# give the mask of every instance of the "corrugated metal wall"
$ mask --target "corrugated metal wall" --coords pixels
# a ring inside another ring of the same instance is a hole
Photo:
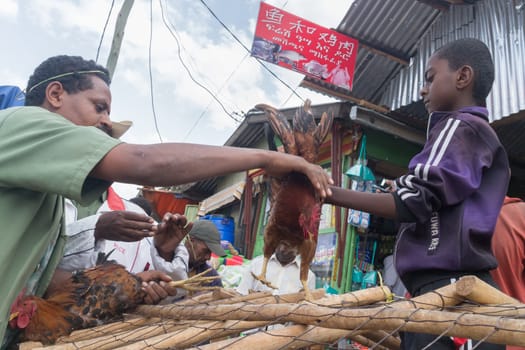
[[[412,0],[355,0],[340,24],[337,30],[371,46],[408,61],[416,51],[416,45],[418,40],[434,21],[439,14],[439,11],[418,1]],[[361,98],[374,103],[378,103],[386,87],[385,84],[393,78],[403,66],[397,62],[384,56],[376,54],[361,45],[357,57],[352,95],[357,98]]]
[[[443,12],[432,26],[428,33],[423,36],[418,46],[418,53],[412,58],[410,66],[401,70],[398,76],[391,81],[382,98],[382,104],[389,106],[394,109],[407,105],[420,99],[419,93],[420,85],[424,80],[425,62],[435,49],[450,41],[461,38],[470,37],[478,38],[487,44],[493,55],[496,69],[496,79],[491,93],[487,102],[492,121],[500,119],[525,109],[525,0],[484,0],[468,6],[461,5],[451,6],[449,12]]]

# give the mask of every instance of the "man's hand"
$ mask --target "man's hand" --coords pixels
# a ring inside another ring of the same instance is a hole
[[[304,158],[298,156],[277,152],[269,152],[271,156],[267,164],[264,168],[269,175],[276,177],[281,177],[292,171],[300,172],[306,175],[309,179],[322,199],[331,195],[330,185],[334,184],[333,180],[327,172],[323,168],[318,165],[307,162]]]
[[[149,236],[153,236],[157,229],[157,226],[152,218],[144,214],[137,213],[132,211],[112,211],[101,214],[96,224],[94,237],[95,235],[95,240],[104,239],[129,242],[138,241]]]
[[[184,215],[178,214],[166,213],[163,218],[162,222],[158,226],[157,231],[154,237],[154,244],[160,256],[167,261],[172,261],[174,256],[174,251],[191,229],[193,224],[191,223],[187,223],[187,219]]]
[[[177,293],[177,289],[173,287],[170,287],[168,282],[172,282],[172,278],[166,274],[156,270],[152,270],[135,274],[143,280],[142,286],[142,290],[146,292],[146,296],[144,298],[144,304],[156,304],[168,296],[175,296]]]

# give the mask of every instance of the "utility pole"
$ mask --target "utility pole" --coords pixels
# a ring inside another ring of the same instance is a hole
[[[106,66],[109,72],[110,78],[112,79],[115,70],[119,55],[122,42],[124,35],[124,30],[132,7],[134,3],[134,0],[125,0],[122,6],[120,11],[115,25],[115,29],[110,52],[108,58]]]

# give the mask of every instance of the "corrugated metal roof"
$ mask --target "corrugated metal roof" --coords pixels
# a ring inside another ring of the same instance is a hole
[[[424,81],[424,72],[426,61],[434,51],[445,43],[461,38],[471,37],[479,39],[486,43],[492,53],[496,70],[496,78],[492,91],[487,100],[491,121],[498,120],[525,109],[525,64],[522,60],[525,56],[525,8],[518,10],[513,0],[484,0],[468,6],[451,6],[449,11],[439,17],[426,34],[422,36],[417,48],[417,53],[412,59],[410,66],[401,70],[397,76],[390,82],[381,102],[393,109],[400,108],[420,99],[418,82]]]
[[[391,55],[407,61],[414,55],[418,40],[440,13],[438,10],[414,0],[355,0],[337,29],[340,32],[357,39],[366,46],[361,45],[357,57],[352,95],[378,104],[386,84],[403,68],[403,64],[376,53],[367,47],[375,48]]]
[[[334,92],[334,96],[344,101],[346,94],[350,100],[362,99],[380,106],[385,106],[397,112],[389,115],[401,120],[407,116],[407,124],[416,119],[426,119],[426,113],[403,116],[403,110],[421,111],[420,105],[413,108],[409,105],[420,100],[419,92],[424,73],[426,61],[433,51],[448,42],[459,38],[472,37],[480,39],[488,45],[493,55],[496,68],[496,80],[487,102],[492,122],[525,109],[525,65],[523,61],[525,54],[525,7],[523,0],[479,0],[467,5],[449,5],[448,10],[442,11],[417,0],[355,0],[336,30],[357,39],[362,43],[357,57],[353,89],[350,93],[340,88],[333,88],[329,84],[306,77],[303,86],[315,89],[315,85],[322,87],[322,93]],[[410,65],[403,65],[400,60],[407,60]],[[380,55],[378,51],[382,52],[390,56]]]

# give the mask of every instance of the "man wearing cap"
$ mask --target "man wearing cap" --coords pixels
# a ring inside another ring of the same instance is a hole
[[[154,268],[160,270],[164,270],[169,262],[174,261],[179,258],[183,258],[184,265],[180,265],[176,273],[181,279],[185,279],[189,277],[211,269],[205,276],[219,276],[216,270],[211,267],[207,262],[210,258],[212,253],[218,256],[222,256],[227,255],[220,244],[220,234],[217,228],[211,221],[205,220],[198,220],[188,224],[191,228],[183,243],[184,236],[182,234],[176,235],[170,234],[166,232],[154,236],[154,243],[155,249],[163,259],[158,259],[153,261]],[[207,286],[217,286],[222,287],[222,280],[216,279]],[[186,255],[180,254],[176,251],[182,246],[187,253]],[[187,258],[182,257],[187,256]]]
[[[199,220],[194,222],[193,221],[193,226],[189,233],[188,237],[185,242],[185,245],[189,253],[189,261],[188,266],[190,275],[198,274],[207,270],[211,269],[209,273],[205,276],[219,276],[216,270],[211,267],[207,262],[211,257],[211,252],[220,257],[226,255],[226,253],[223,249],[220,242],[220,234],[216,226],[211,221],[205,220]],[[217,286],[222,287],[222,282],[219,278],[209,283],[209,286]]]

